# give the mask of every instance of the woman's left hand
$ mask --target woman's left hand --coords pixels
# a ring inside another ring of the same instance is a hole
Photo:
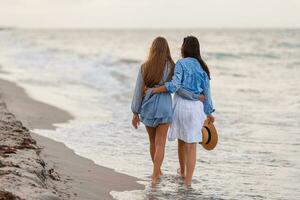
[[[209,120],[209,123],[214,123],[215,119],[213,115],[212,114],[208,114],[210,115],[207,115],[207,119]]]

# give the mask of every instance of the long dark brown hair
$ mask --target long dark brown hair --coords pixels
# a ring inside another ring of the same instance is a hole
[[[168,80],[171,80],[174,70],[175,63],[171,57],[170,51],[168,43],[166,39],[162,37],[156,37],[152,43],[147,60],[142,64],[142,73],[144,82],[147,87],[152,87],[160,83],[160,82],[162,78],[166,63],[168,63],[171,65],[171,69],[169,74],[168,76]]]
[[[207,74],[210,80],[210,73],[209,69],[207,65],[204,61],[201,56],[200,50],[200,46],[199,42],[197,38],[193,36],[188,36],[184,38],[183,43],[181,49],[181,53],[183,58],[190,57],[197,59],[203,69]]]

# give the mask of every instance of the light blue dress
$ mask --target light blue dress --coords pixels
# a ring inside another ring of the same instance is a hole
[[[132,112],[139,115],[142,122],[147,126],[151,127],[155,127],[159,125],[159,124],[170,123],[172,122],[172,98],[170,93],[166,93],[152,94],[152,88],[149,88],[146,93],[145,97],[143,97],[143,91],[145,84],[142,75],[141,70],[139,70],[133,97],[131,106]],[[179,87],[177,91],[181,95],[185,98],[199,101],[199,95],[193,93],[183,89]],[[168,75],[172,67],[168,64],[166,64],[162,79],[158,86],[165,84],[168,79]]]

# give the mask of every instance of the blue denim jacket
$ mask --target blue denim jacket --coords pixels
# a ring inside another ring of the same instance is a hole
[[[177,61],[175,68],[174,74],[172,80],[164,84],[167,90],[167,91],[172,93],[177,92],[181,88],[198,95],[202,93],[205,95],[204,107],[204,111],[206,115],[213,113],[215,110],[213,106],[210,89],[210,82],[209,78],[207,74],[203,69],[197,59],[189,57],[185,58],[183,58]]]
[[[170,93],[152,94],[152,88],[148,89],[144,98],[143,95],[143,90],[145,85],[140,68],[137,78],[133,97],[131,105],[131,109],[134,114],[140,114],[146,118],[154,118],[161,117],[159,118],[168,117],[172,117],[172,101]],[[198,95],[183,89],[179,88],[178,87],[177,94],[187,99],[192,100],[199,100],[199,95]],[[163,85],[167,81],[168,73],[169,75],[170,66],[167,64],[165,68],[163,76],[161,81],[159,85]]]

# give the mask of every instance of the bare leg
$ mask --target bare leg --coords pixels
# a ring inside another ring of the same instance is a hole
[[[195,168],[196,160],[196,143],[185,143],[186,161],[186,173],[185,184],[186,186],[190,186],[192,182],[193,173]]]
[[[182,178],[185,178],[186,161],[185,154],[185,143],[181,140],[178,139],[178,156],[180,167],[179,172]]]
[[[167,133],[169,126],[169,124],[160,124],[156,129],[155,146],[156,152],[155,150],[154,163],[152,180],[152,184],[156,184],[160,177],[160,170],[164,157],[165,146]]]
[[[150,145],[149,144],[150,149],[150,153],[153,164],[154,163],[155,147],[155,140],[156,132],[156,128],[146,126],[146,129],[148,133]]]
[[[150,145],[150,153],[153,164],[154,164],[154,157],[156,148],[155,147],[155,141],[156,131],[156,127],[154,128],[155,127],[150,127],[146,126],[146,129],[148,133],[150,143],[149,147]],[[162,175],[161,169],[160,171],[160,175]]]

